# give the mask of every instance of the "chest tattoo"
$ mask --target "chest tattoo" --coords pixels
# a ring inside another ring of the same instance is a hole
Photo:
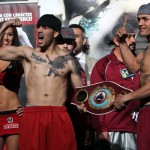
[[[46,55],[49,61],[48,64],[49,71],[47,75],[48,76],[52,76],[50,75],[54,74],[54,76],[62,76],[61,72],[60,71],[60,70],[65,69],[66,65],[67,63],[68,65],[68,60],[70,60],[70,56],[69,58],[67,54],[67,56],[62,56],[56,57],[53,61],[49,59],[48,55]]]
[[[42,57],[34,53],[32,53],[31,57],[35,63],[40,63],[38,64],[43,63],[47,63],[46,59],[40,58]]]
[[[61,77],[65,76],[63,75],[64,71],[65,73],[66,65],[69,63],[67,62],[71,60],[73,67],[77,75],[80,75],[81,73],[81,68],[78,62],[79,61],[74,60],[70,55],[60,56],[57,57],[53,60],[51,60],[48,56],[47,54],[46,57],[47,58],[42,58],[42,56],[38,55],[37,54],[33,52],[31,56],[32,60],[34,63],[44,65],[44,66],[47,65],[48,71],[44,76],[44,77],[48,76],[52,76],[53,75],[55,77],[59,76]]]

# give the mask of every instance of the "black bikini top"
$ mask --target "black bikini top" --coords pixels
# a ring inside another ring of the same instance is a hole
[[[20,85],[20,81],[23,73],[23,69],[21,63],[17,61],[12,61],[0,74],[0,85],[2,85],[9,90],[13,91],[14,92],[18,93],[18,92]]]

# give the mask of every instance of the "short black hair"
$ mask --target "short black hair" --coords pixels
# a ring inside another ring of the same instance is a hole
[[[77,24],[71,24],[70,23],[69,28],[76,28],[81,30],[83,34],[83,38],[86,38],[88,41],[88,38],[86,36],[85,30],[81,25]],[[83,45],[82,50],[83,53],[88,53],[89,47],[89,43],[88,45],[87,43]]]
[[[68,26],[71,28],[78,28],[84,33],[85,33],[85,29],[81,26],[78,24],[72,24]]]

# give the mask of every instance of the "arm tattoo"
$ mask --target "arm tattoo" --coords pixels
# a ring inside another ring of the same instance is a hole
[[[78,60],[74,59],[72,59],[72,63],[74,67],[74,69],[77,75],[80,76],[81,76],[81,73],[82,69],[80,63],[79,64]]]
[[[150,82],[150,74],[145,74],[147,75],[143,75],[141,81],[141,86],[145,85],[146,83]]]

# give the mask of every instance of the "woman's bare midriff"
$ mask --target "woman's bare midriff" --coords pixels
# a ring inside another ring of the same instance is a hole
[[[0,87],[0,110],[3,111],[13,110],[17,108],[19,105],[20,107],[20,104],[17,94],[6,89],[5,87],[1,86]]]

